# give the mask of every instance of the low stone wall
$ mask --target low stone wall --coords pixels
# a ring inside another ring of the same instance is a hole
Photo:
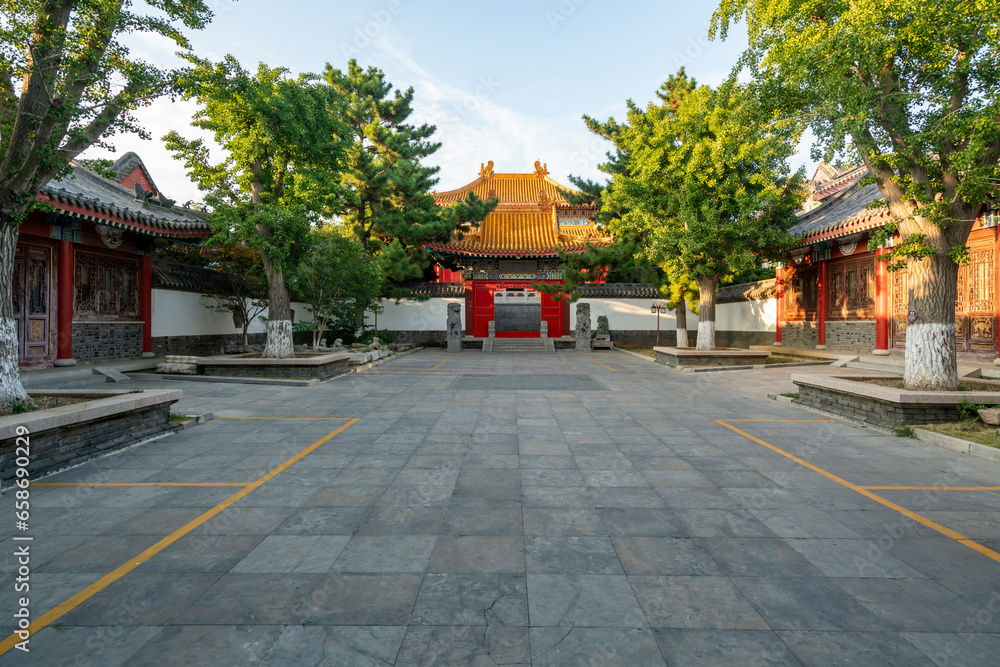
[[[137,358],[141,357],[142,349],[143,322],[88,322],[74,321],[73,325],[72,340],[72,357],[79,362]]]
[[[712,351],[700,351],[693,348],[659,347],[654,347],[655,362],[672,368],[692,366],[739,366],[764,364],[771,352],[736,348],[722,348]]]
[[[932,406],[904,406],[873,398],[856,396],[836,391],[796,383],[800,397],[792,402],[846,417],[853,420],[888,428],[894,428],[906,424],[910,425],[938,423],[960,420],[960,414],[955,406],[940,405]]]
[[[447,333],[445,329],[439,330],[390,330],[396,343],[427,347],[447,347]]]
[[[170,422],[170,406],[183,396],[180,390],[151,390],[135,394],[119,391],[75,390],[47,391],[39,390],[29,392],[33,395],[91,395],[100,397],[91,402],[66,406],[0,418],[0,485],[7,489],[16,479],[16,462],[24,442],[18,442],[17,427],[27,428],[28,467],[31,479],[132,445],[175,428]]]
[[[798,388],[799,397],[794,403],[818,409],[854,420],[886,428],[895,428],[901,425],[916,425],[957,421],[962,418],[957,405],[964,399],[977,404],[1000,405],[1000,382],[997,392],[926,392],[910,391],[859,382],[854,378],[841,378],[830,376],[792,376],[791,380]]]
[[[775,333],[766,331],[716,331],[717,346],[747,348],[753,345],[770,345],[774,343]],[[446,330],[436,331],[405,331],[395,330],[391,331],[397,343],[419,345],[426,347],[446,347]],[[656,344],[656,330],[619,330],[611,329],[611,338],[616,345],[635,347],[646,346],[651,347]],[[660,330],[659,345],[664,346],[674,346],[676,342],[676,332],[673,328]],[[689,330],[689,342],[696,344],[697,334],[696,330]]]
[[[300,378],[326,380],[349,372],[349,360],[351,355],[346,353],[333,353],[314,357],[306,357],[291,359],[276,359],[242,358],[238,356],[223,358],[203,358],[198,360],[199,372],[204,375],[228,377],[269,378]]]
[[[174,355],[187,356],[203,356],[220,354],[225,347],[230,344],[243,345],[243,335],[238,333],[233,335],[215,334],[180,336],[164,336],[152,338],[152,349],[156,356]],[[263,345],[266,341],[266,333],[248,334],[249,345]],[[310,333],[308,343],[312,342]]]

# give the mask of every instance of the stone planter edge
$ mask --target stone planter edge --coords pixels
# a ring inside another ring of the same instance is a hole
[[[83,407],[78,404],[74,404],[19,414],[0,417],[0,441],[18,437],[16,430],[19,426],[27,428],[30,434],[81,424],[135,410],[178,401],[184,396],[182,390],[145,390],[140,393],[120,390],[55,390],[33,389],[28,394],[33,395],[62,396],[105,396],[90,402]]]

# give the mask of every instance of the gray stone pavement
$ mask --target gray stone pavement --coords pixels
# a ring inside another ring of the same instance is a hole
[[[785,369],[683,375],[618,352],[488,355],[427,350],[377,368],[308,388],[175,382],[186,393],[178,412],[212,411],[223,418],[41,480],[66,484],[143,484],[139,486],[32,486],[30,609],[35,618],[80,594],[30,640],[30,655],[14,650],[0,656],[2,665],[663,665],[997,665],[1000,644],[1000,491],[968,487],[1000,487],[1000,465],[834,421],[764,398],[765,393],[791,390]],[[15,560],[12,531],[3,531],[0,607],[4,637],[13,630]],[[13,495],[7,491],[0,502],[13,525]]]

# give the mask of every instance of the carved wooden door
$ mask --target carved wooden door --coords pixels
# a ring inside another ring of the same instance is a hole
[[[956,295],[956,343],[959,351],[988,355],[992,355],[997,348],[995,294],[995,269],[993,240],[980,243],[969,244],[969,262],[964,266],[960,267]]]
[[[50,285],[50,248],[27,246],[24,261],[22,279],[24,289],[22,306],[24,325],[22,342],[22,358],[27,359],[49,356]]]
[[[904,269],[888,273],[892,288],[891,293],[890,338],[892,347],[905,348],[906,338],[905,334],[908,323],[908,273]]]
[[[24,302],[25,290],[23,278],[25,274],[24,246],[18,245],[16,249],[12,280],[12,293],[13,307],[18,345],[18,356],[22,359],[25,355],[25,343]]]

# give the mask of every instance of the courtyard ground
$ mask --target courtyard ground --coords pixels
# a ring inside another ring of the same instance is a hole
[[[215,412],[210,422],[46,478],[31,488],[30,611],[39,626],[27,654],[3,644],[2,665],[618,665],[996,665],[1000,640],[1000,466],[908,439],[899,439],[766,399],[764,394],[792,391],[787,369],[682,374],[620,352],[512,354],[426,350],[380,367],[308,388],[179,382],[134,383],[138,386],[184,388],[178,412]],[[2,636],[12,633],[17,563],[12,531],[3,531]],[[0,503],[13,525],[14,497],[8,490]]]

